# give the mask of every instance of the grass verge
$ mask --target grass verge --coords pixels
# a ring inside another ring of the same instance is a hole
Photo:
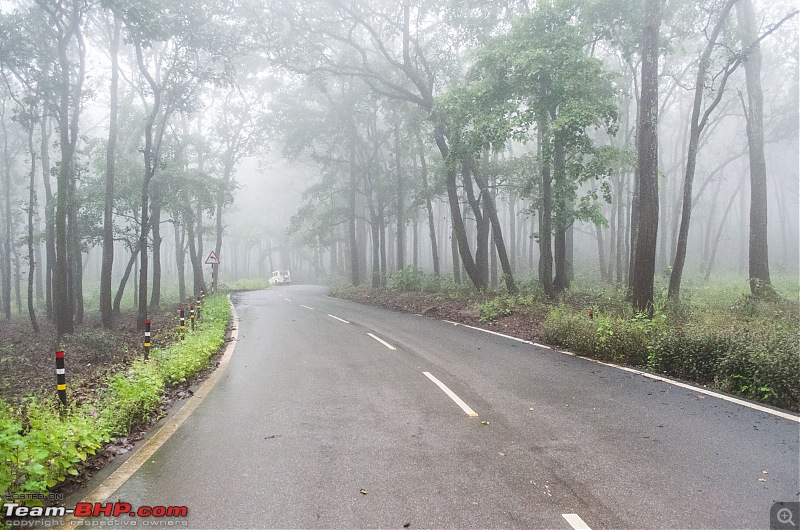
[[[226,295],[218,293],[204,301],[202,317],[194,332],[187,331],[185,337],[164,349],[153,348],[149,361],[139,360],[122,372],[109,376],[107,383],[93,398],[63,410],[54,402],[32,397],[25,399],[16,408],[0,400],[0,496],[6,498],[6,494],[23,495],[33,498],[46,495],[47,491],[69,476],[78,474],[77,465],[98,450],[114,437],[127,435],[133,427],[149,419],[162,402],[165,390],[168,386],[186,381],[207,366],[210,358],[223,344],[230,313],[230,305]],[[35,500],[26,503],[37,504]]]

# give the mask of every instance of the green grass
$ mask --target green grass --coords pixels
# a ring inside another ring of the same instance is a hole
[[[55,401],[32,397],[26,398],[15,408],[0,400],[0,497],[7,493],[42,494],[68,476],[78,474],[77,465],[113,437],[128,434],[133,427],[147,421],[161,404],[166,386],[189,379],[207,366],[210,357],[222,346],[230,312],[230,305],[225,294],[218,294],[207,298],[203,306],[203,315],[194,332],[187,331],[185,338],[164,349],[153,348],[149,361],[139,360],[123,371],[110,376],[103,389],[93,398],[61,411]],[[95,339],[104,342],[111,339],[99,333]]]

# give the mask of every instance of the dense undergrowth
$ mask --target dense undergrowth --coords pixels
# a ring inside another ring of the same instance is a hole
[[[519,295],[500,291],[478,294],[447,279],[435,278],[417,269],[405,269],[394,274],[389,283],[392,290],[468,300],[475,306],[481,323],[500,322],[511,314],[529,317],[544,342],[590,357],[629,365],[694,382],[750,399],[796,411],[800,409],[800,349],[798,287],[796,281],[776,282],[776,296],[766,301],[749,296],[746,280],[734,279],[712,283],[686,283],[680,303],[668,302],[664,292],[657,293],[654,318],[633,311],[623,289],[578,281],[555,302],[548,300],[535,282],[522,282]]]
[[[153,348],[149,360],[137,360],[124,371],[109,376],[106,385],[92,397],[66,409],[60,409],[54,400],[37,397],[25,398],[15,407],[0,400],[0,496],[7,494],[37,496],[45,493],[70,475],[78,475],[78,464],[94,453],[112,438],[127,435],[134,427],[147,421],[162,402],[167,387],[187,380],[207,366],[210,358],[222,346],[230,313],[230,305],[225,294],[216,294],[203,302],[203,313],[194,331],[188,331],[182,339],[163,349]]]

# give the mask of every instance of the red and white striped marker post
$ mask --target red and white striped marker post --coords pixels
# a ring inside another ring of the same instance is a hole
[[[149,355],[151,343],[151,320],[147,319],[145,322],[144,343],[144,358],[147,359],[149,358]]]
[[[57,389],[58,398],[63,406],[67,406],[66,390],[65,367],[65,351],[56,351],[56,367]]]

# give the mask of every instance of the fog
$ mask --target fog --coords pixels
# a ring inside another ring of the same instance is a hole
[[[299,282],[387,285],[400,268],[414,267],[475,288],[513,288],[513,280],[562,290],[575,281],[626,288],[633,285],[631,248],[653,253],[656,290],[666,290],[668,282],[701,285],[721,279],[746,285],[771,278],[776,286],[797,285],[800,257],[798,114],[798,17],[794,1],[669,0],[661,7],[658,29],[657,164],[658,224],[655,248],[638,247],[639,216],[653,207],[639,202],[641,148],[637,146],[644,63],[645,2],[613,0],[559,1],[381,1],[220,2],[195,0],[95,3],[41,0],[0,2],[2,198],[0,205],[0,298],[5,316],[39,310],[51,315],[59,293],[67,293],[83,307],[142,307],[142,294],[157,302],[250,280],[266,281],[272,269],[289,269]],[[761,148],[766,169],[766,202],[751,195],[759,177],[753,171]],[[751,216],[766,211],[768,255],[760,257],[754,246],[763,243]],[[691,157],[693,104],[698,124],[696,162]],[[204,261],[212,250],[221,261],[216,275]],[[682,222],[687,226],[684,268],[679,234]],[[688,174],[693,176],[690,205],[684,199]],[[113,259],[102,252],[113,244]],[[687,207],[692,219],[680,221]]]

